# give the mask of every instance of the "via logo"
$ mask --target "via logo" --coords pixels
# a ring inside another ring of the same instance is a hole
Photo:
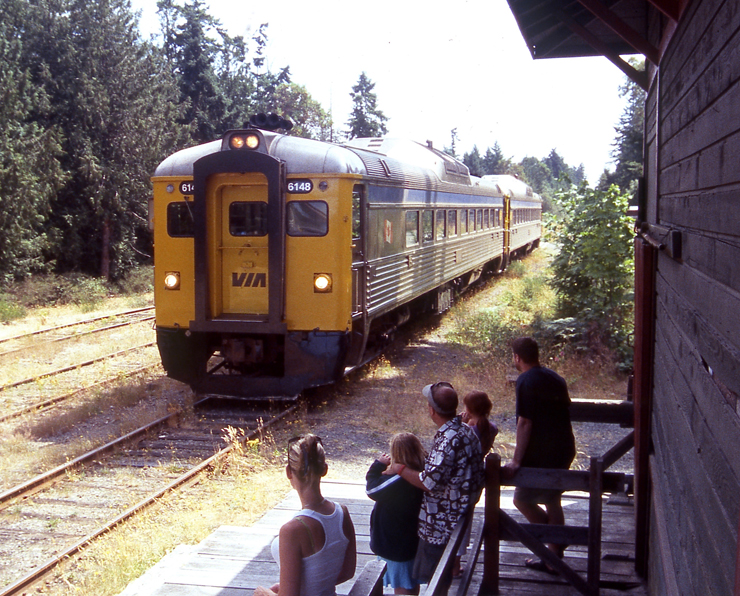
[[[232,273],[232,286],[237,287],[266,287],[266,273]]]

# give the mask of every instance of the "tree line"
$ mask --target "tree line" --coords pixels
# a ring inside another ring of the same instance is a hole
[[[363,71],[350,94],[354,106],[344,130],[337,130],[331,117],[304,87],[293,82],[288,65],[271,72],[266,66],[267,24],[260,24],[249,38],[231,35],[209,13],[201,0],[158,0],[160,32],[144,40],[129,0],[4,0],[0,5],[0,127],[4,133],[0,138],[0,285],[38,273],[75,271],[114,280],[151,258],[151,238],[147,224],[147,200],[151,192],[149,179],[158,163],[166,156],[183,147],[216,139],[228,129],[242,127],[252,113],[275,111],[290,119],[294,125],[289,134],[329,141],[386,134],[388,119],[378,107],[373,83]],[[528,182],[545,196],[564,172],[576,184],[583,176],[582,168],[570,168],[555,151],[542,160],[527,158],[517,165],[510,162],[496,145],[481,156],[476,148],[463,158],[473,173],[514,173]]]
[[[0,284],[18,280],[35,273],[78,271],[114,280],[151,256],[151,237],[147,228],[147,199],[151,192],[149,179],[157,164],[167,155],[183,147],[215,139],[228,129],[242,126],[253,112],[281,110],[294,124],[291,134],[327,140],[332,136],[332,120],[305,88],[292,82],[288,66],[273,72],[264,68],[267,24],[260,25],[250,39],[230,36],[199,0],[189,0],[181,5],[171,0],[159,0],[160,35],[144,40],[129,0],[3,0],[0,4],[0,129]]]

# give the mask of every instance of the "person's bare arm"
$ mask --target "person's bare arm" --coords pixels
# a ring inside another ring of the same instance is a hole
[[[516,442],[515,452],[511,461],[503,467],[505,478],[510,478],[515,475],[520,467],[530,440],[532,429],[532,420],[520,416],[517,421]]]
[[[414,486],[426,492],[429,492],[429,490],[420,479],[420,471],[418,471],[398,463],[394,463],[383,473],[390,474],[397,474]]]
[[[349,580],[354,576],[356,565],[356,538],[354,526],[346,506],[342,506],[344,515],[343,522],[343,530],[345,535],[349,540],[342,568],[337,579],[337,585]]]

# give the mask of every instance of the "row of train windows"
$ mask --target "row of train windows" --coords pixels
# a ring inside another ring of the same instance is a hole
[[[423,243],[482,230],[502,227],[502,208],[497,208],[480,209],[407,211],[405,217],[405,230],[406,246],[418,245],[420,236]],[[328,234],[328,204],[323,201],[289,201],[286,206],[286,219],[287,235],[297,237],[319,237]],[[229,231],[232,236],[265,236],[268,232],[267,202],[232,202],[229,206]],[[187,202],[174,202],[167,205],[167,233],[173,237],[192,237],[194,233],[194,221],[191,204]],[[513,224],[519,224],[539,219],[539,210],[517,210],[512,211]],[[359,237],[359,196],[357,209],[353,209],[353,238]]]
[[[419,244],[419,237],[425,243],[445,238],[487,229],[497,228],[503,225],[501,208],[484,209],[440,210],[406,211],[405,228],[406,247]]]
[[[306,237],[327,235],[328,229],[328,204],[323,201],[289,201],[286,206],[286,229],[288,236],[301,236]],[[247,236],[252,237],[268,235],[267,202],[232,202],[229,206],[229,233],[235,237]],[[194,237],[194,221],[191,202],[174,202],[167,205],[167,231],[171,237]]]
[[[512,210],[512,225],[523,224],[532,221],[539,221],[541,217],[541,211],[538,207],[537,209],[516,209]]]

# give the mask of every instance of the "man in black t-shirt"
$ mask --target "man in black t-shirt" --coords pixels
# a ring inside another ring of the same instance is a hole
[[[519,338],[512,343],[515,366],[520,373],[516,385],[516,408],[517,424],[515,453],[511,462],[504,467],[504,477],[512,477],[520,467],[551,468],[568,469],[575,456],[575,443],[569,413],[570,400],[565,380],[553,371],[539,365],[539,351],[537,343],[532,338]],[[564,525],[564,516],[561,501],[562,490],[517,488],[514,495],[514,504],[531,523],[559,525]],[[553,571],[541,561],[529,559],[524,563],[531,568],[552,573]],[[562,545],[549,544],[549,548],[562,558],[564,549]]]

